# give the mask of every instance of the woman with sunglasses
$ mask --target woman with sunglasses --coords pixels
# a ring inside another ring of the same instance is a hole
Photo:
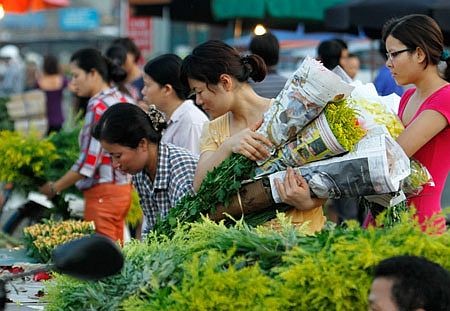
[[[431,223],[440,230],[445,230],[445,217],[437,215],[441,212],[441,196],[446,179],[450,169],[450,60],[448,51],[444,49],[443,35],[437,23],[430,17],[423,15],[409,15],[401,18],[391,20],[384,26],[382,39],[386,46],[387,56],[386,64],[398,85],[411,84],[415,86],[407,90],[401,98],[398,114],[406,128],[397,140],[408,156],[414,158],[427,167],[435,183],[435,187],[425,186],[422,192],[417,196],[409,198],[409,205],[416,207],[418,218],[424,229],[427,228],[427,218],[438,217]],[[445,66],[445,70],[441,76],[439,68],[441,64]]]
[[[83,127],[80,134],[80,154],[78,159],[69,171],[56,181],[47,183],[40,188],[41,192],[51,198],[75,184],[83,193],[85,201],[84,219],[88,221],[94,221],[96,232],[107,236],[116,241],[123,241],[123,235],[124,221],[131,204],[131,190],[130,177],[113,166],[109,154],[105,153],[98,140],[91,136],[91,128],[107,108],[118,103],[133,102],[131,98],[114,87],[109,86],[113,83],[119,86],[126,77],[126,72],[120,67],[114,64],[95,49],[87,48],[75,52],[70,59],[71,82],[73,89],[77,96],[90,98],[87,107]]]

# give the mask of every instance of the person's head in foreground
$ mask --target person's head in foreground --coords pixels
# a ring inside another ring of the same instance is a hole
[[[374,277],[369,296],[369,310],[376,311],[446,311],[450,310],[450,272],[439,265],[424,258],[420,257],[404,255],[389,258],[380,262],[375,268]]]

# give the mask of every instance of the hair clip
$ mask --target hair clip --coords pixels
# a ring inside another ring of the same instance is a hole
[[[155,131],[159,132],[165,128],[166,123],[166,119],[164,113],[158,110],[155,106],[156,105],[149,105],[149,107],[147,113],[148,117],[149,117],[153,127]]]
[[[440,57],[440,60],[445,61],[448,59],[449,59],[450,55],[449,51],[447,50],[443,50]]]

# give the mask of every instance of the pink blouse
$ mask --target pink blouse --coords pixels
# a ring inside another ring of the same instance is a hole
[[[406,128],[424,110],[433,110],[438,112],[444,116],[447,120],[447,127],[429,141],[412,156],[425,166],[426,166],[433,178],[435,186],[425,186],[423,190],[419,195],[409,198],[409,205],[414,205],[417,210],[419,222],[422,223],[434,214],[442,211],[441,204],[441,197],[447,176],[450,170],[450,85],[446,85],[431,95],[424,101],[415,114],[409,124],[405,124]],[[400,101],[398,116],[402,118],[406,106],[410,98],[415,91],[415,88],[406,90]],[[444,219],[439,221],[445,221]]]

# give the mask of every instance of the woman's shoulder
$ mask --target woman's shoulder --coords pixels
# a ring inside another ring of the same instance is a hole
[[[223,115],[216,118],[208,122],[209,126],[212,128],[221,128],[225,125],[229,124],[229,118],[230,112],[228,112]]]

